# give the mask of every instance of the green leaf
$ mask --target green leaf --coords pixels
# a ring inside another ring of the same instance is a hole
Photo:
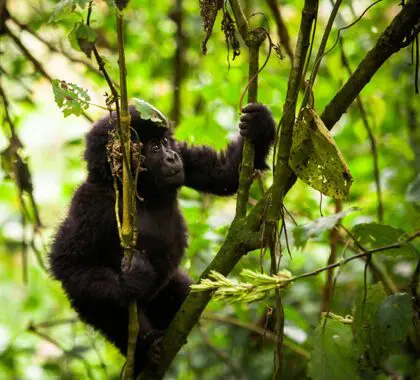
[[[306,224],[302,226],[297,226],[293,228],[292,233],[293,231],[294,242],[295,246],[299,248],[304,248],[308,240],[314,238],[318,237],[325,231],[331,230],[338,222],[339,220],[343,218],[349,213],[359,210],[356,208],[351,208],[343,212],[324,217],[319,218],[310,223]]]
[[[383,301],[378,310],[377,319],[378,324],[381,334],[382,339],[381,340],[382,344],[391,352],[396,348],[405,342],[408,333],[408,329],[411,322],[413,312],[411,300],[410,296],[406,293],[400,293],[389,296],[385,301]]]
[[[168,120],[161,111],[149,103],[143,100],[134,97],[133,102],[136,109],[140,114],[141,119],[146,120],[150,120],[155,123],[158,127],[169,128],[170,124]]]
[[[300,179],[315,189],[328,196],[338,199],[349,197],[349,192],[353,179],[345,161],[338,147],[334,141],[330,133],[314,110],[306,107],[303,111],[303,118],[293,127],[293,140],[289,160],[289,165]]]
[[[313,348],[310,361],[309,360],[308,375],[315,380],[338,380],[347,379],[345,380],[360,379],[357,370],[357,363],[352,340],[352,335],[351,326],[340,322],[336,320],[328,320],[323,329],[324,321],[321,321],[320,325],[316,328],[313,344]]]
[[[80,116],[83,112],[85,110],[89,108],[90,97],[85,89],[82,88],[75,84],[63,81],[63,80],[54,79],[52,82],[53,91],[56,104],[61,108],[65,117],[72,115]]]
[[[382,341],[381,334],[381,330],[378,325],[377,320],[378,311],[382,303],[386,298],[386,294],[381,284],[376,284],[369,287],[367,291],[366,300],[363,290],[356,301],[356,306],[354,314],[353,329],[354,339],[358,354],[361,358],[362,367],[379,367],[384,352],[383,347],[380,342]]]
[[[414,181],[410,183],[407,189],[406,196],[406,200],[409,202],[416,203],[420,203],[420,174],[418,174]]]
[[[359,243],[368,249],[378,248],[398,243],[402,243],[400,248],[396,248],[382,251],[378,253],[393,257],[401,256],[409,258],[419,258],[419,253],[413,244],[404,242],[401,242],[401,238],[406,234],[403,230],[387,225],[376,223],[362,223],[364,224],[359,224],[353,227],[353,234]]]

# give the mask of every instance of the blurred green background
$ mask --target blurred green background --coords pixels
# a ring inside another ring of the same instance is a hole
[[[1,35],[0,60],[1,85],[9,101],[9,109],[31,170],[35,198],[44,227],[38,232],[29,220],[23,224],[17,186],[0,171],[0,379],[118,379],[124,358],[97,333],[77,320],[60,286],[41,268],[35,254],[37,250],[44,261],[55,229],[65,215],[71,195],[87,174],[83,159],[84,137],[91,124],[83,117],[64,117],[55,103],[50,82],[28,59],[7,33]],[[419,207],[407,193],[418,175],[420,166],[420,97],[414,93],[414,66],[409,46],[388,60],[361,93],[370,126],[376,139],[384,208],[384,223],[410,232],[419,227]],[[237,133],[239,97],[247,82],[247,52],[242,43],[240,56],[228,63],[228,53],[218,17],[204,57],[199,46],[204,38],[198,0],[182,0],[184,46],[179,124],[175,136],[193,144],[206,144],[220,150]],[[273,304],[272,297],[254,304],[228,305],[211,301],[204,316],[191,334],[167,375],[167,379],[270,379],[273,371],[273,342],[250,331],[249,326],[264,328],[265,309]],[[173,89],[177,27],[172,17],[176,1],[131,0],[126,15],[126,51],[129,96],[147,100],[169,115],[173,115]],[[71,48],[67,36],[79,14],[56,23],[47,22],[56,2],[48,0],[6,1],[11,17],[5,24],[50,76],[87,88],[94,104],[104,105],[104,93],[109,91],[103,78],[77,60],[88,61],[82,53]],[[220,248],[235,211],[235,197],[219,198],[183,188],[180,195],[182,209],[189,228],[189,247],[182,265],[195,281]],[[343,202],[343,211],[355,206],[360,208],[346,217],[343,224],[349,228],[358,223],[377,221],[377,201],[371,146],[358,107],[354,103],[334,128],[333,134],[355,179],[349,200]],[[320,113],[349,76],[341,60],[343,48],[353,71],[399,10],[398,2],[387,0],[376,5],[352,28],[342,32],[342,49],[339,44],[323,60],[314,89],[316,110]],[[318,324],[325,273],[295,283],[283,296],[285,312],[285,366],[288,379],[305,379],[314,328]],[[273,54],[259,78],[259,101],[270,107],[276,120],[280,120],[291,62]],[[293,222],[287,219],[291,252],[282,259],[282,266],[294,273],[303,273],[326,265],[330,251],[329,233],[325,232],[308,242],[304,249],[298,249],[292,238]],[[104,1],[97,0],[94,7],[91,26],[97,31],[99,52],[107,58],[107,67],[113,78],[118,79],[116,46],[115,18]],[[364,262],[353,261],[341,269],[330,310],[339,315],[350,314],[355,298],[363,289]],[[299,181],[287,196],[285,206],[300,226],[320,217],[320,194]],[[400,256],[396,259],[384,258],[383,265],[401,291],[408,290],[416,261]],[[255,26],[265,26],[265,17],[274,43],[278,41],[276,25],[266,2],[242,1],[246,16],[256,13],[249,21]],[[303,1],[279,1],[281,12],[291,38],[291,46],[295,48]],[[343,4],[327,45],[327,50],[336,39],[338,28],[355,20],[371,2],[360,0]],[[401,350],[388,357],[387,366],[395,376],[414,376],[416,356]],[[231,275],[234,279],[243,268],[269,271],[269,255],[261,258],[258,251],[244,257]],[[330,1],[321,1],[314,47],[318,47],[331,7]],[[10,127],[4,122],[0,137],[0,151],[8,146]],[[335,213],[334,201],[324,196],[321,207],[324,215]],[[27,284],[24,284],[25,268],[22,252],[22,235],[27,243]],[[92,105],[87,112],[94,120],[105,113]],[[260,188],[253,184],[250,201],[261,199]],[[263,178],[267,186],[272,183],[272,176],[269,170]],[[268,50],[265,44],[259,60],[264,61]],[[4,107],[0,107],[0,115],[4,118]]]

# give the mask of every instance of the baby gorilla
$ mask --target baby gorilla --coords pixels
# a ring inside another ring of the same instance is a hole
[[[145,158],[141,165],[147,170],[140,172],[138,180],[138,193],[145,200],[137,202],[138,235],[131,270],[127,273],[122,273],[121,266],[123,255],[118,234],[115,213],[115,195],[112,175],[107,158],[106,147],[109,137],[109,132],[115,128],[116,122],[114,118],[107,117],[97,122],[87,136],[85,158],[87,162],[88,176],[74,194],[68,214],[58,230],[53,243],[50,258],[50,266],[54,277],[61,282],[74,308],[85,322],[102,332],[122,353],[126,353],[127,341],[128,307],[130,301],[136,300],[138,305],[140,329],[136,352],[136,373],[140,372],[150,360],[155,361],[159,339],[189,293],[190,279],[178,269],[187,244],[187,229],[178,205],[177,192],[182,185],[201,191],[221,195],[232,195],[238,190],[239,168],[242,156],[243,136],[249,136],[255,146],[255,168],[262,170],[268,168],[265,162],[274,138],[275,123],[268,108],[259,104],[248,104],[243,110],[239,125],[240,135],[228,145],[225,151],[218,153],[208,147],[191,147],[174,139],[170,129],[159,127],[149,120],[142,120],[135,108],[130,108],[131,125],[143,143],[142,154]]]

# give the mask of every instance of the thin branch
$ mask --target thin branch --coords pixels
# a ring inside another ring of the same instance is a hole
[[[243,39],[249,50],[249,62],[248,60],[249,72],[248,79],[250,83],[248,90],[248,102],[251,103],[257,102],[258,92],[259,51],[261,45],[266,37],[266,31],[260,28],[250,31],[249,26],[238,0],[229,0],[233,12],[237,27]],[[234,218],[241,218],[246,216],[250,187],[253,179],[255,148],[249,137],[245,137],[243,145],[241,167],[240,165],[239,186],[237,194],[236,213]]]
[[[330,33],[336,16],[340,7],[342,0],[337,0],[333,7],[332,11],[330,15],[326,26],[323,35],[320,46],[318,50],[314,65],[312,69],[311,74],[309,81],[309,84],[306,89],[304,95],[302,102],[302,107],[306,106],[310,96],[321,62],[322,58],[323,58],[325,49],[328,39]]]
[[[284,281],[287,282],[292,282],[304,278],[311,277],[317,275],[322,272],[328,270],[338,267],[356,259],[367,257],[372,254],[377,253],[383,252],[389,250],[398,249],[402,247],[403,245],[420,236],[420,231],[418,231],[400,243],[395,243],[388,245],[364,251],[355,255],[349,257],[336,263],[328,265],[325,267],[293,277],[289,280]]]
[[[133,181],[131,174],[131,169],[130,164],[131,160],[130,147],[131,138],[130,125],[130,116],[128,106],[127,75],[127,70],[125,58],[124,41],[124,24],[123,9],[126,5],[122,0],[120,9],[116,11],[117,36],[118,40],[118,57],[120,80],[120,120],[122,133],[120,137],[122,147],[124,144],[127,160],[123,161],[123,211],[121,231],[121,245],[124,250],[124,258],[123,271],[126,272],[130,269],[133,253],[133,242],[135,241],[137,220],[136,203],[136,185]],[[130,380],[134,378],[135,353],[137,340],[139,329],[139,323],[137,313],[137,304],[135,300],[131,300],[129,307],[127,354],[127,358],[125,370],[126,379]],[[120,5],[116,2],[117,7]]]
[[[334,274],[332,269],[327,270],[327,277],[326,282],[324,286],[323,293],[321,308],[321,312],[328,312],[330,302],[332,297],[333,289],[333,284]],[[336,226],[331,230],[330,235],[330,254],[328,260],[328,265],[334,264],[336,262],[337,256],[338,247],[340,236],[337,226],[339,222],[338,220]],[[341,200],[335,200],[335,214],[341,212],[342,208],[342,204]]]

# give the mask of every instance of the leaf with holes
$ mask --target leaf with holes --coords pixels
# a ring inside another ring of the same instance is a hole
[[[293,129],[293,140],[289,160],[289,165],[300,179],[315,189],[328,196],[338,199],[349,197],[349,192],[353,179],[341,152],[332,137],[330,133],[314,110],[307,107],[302,111],[302,119],[296,123]]]
[[[85,89],[82,88],[75,84],[67,82],[62,80],[54,79],[52,82],[53,91],[56,104],[61,108],[65,117],[72,115],[80,116],[83,112],[89,108],[90,97]]]

